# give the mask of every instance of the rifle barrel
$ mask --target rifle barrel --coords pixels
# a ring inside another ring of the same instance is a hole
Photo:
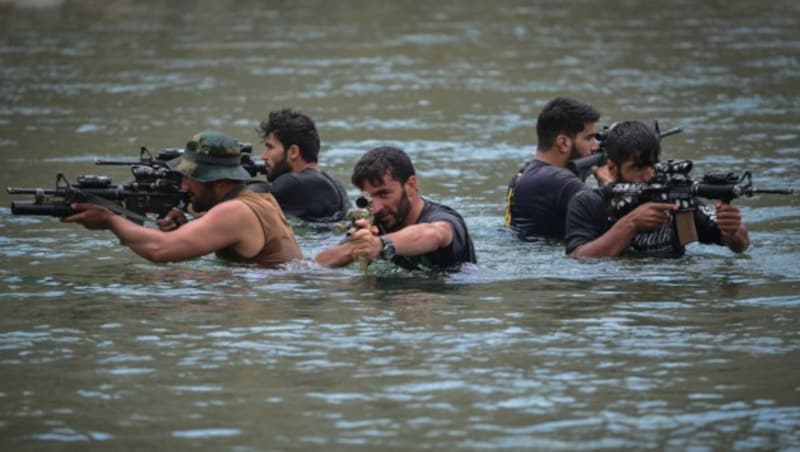
[[[679,133],[680,133],[684,130],[680,127],[676,127],[668,130],[662,133],[659,133],[659,139],[662,139],[669,136]]]
[[[754,188],[753,191],[754,193],[775,194],[793,194],[795,191],[791,188],[782,188],[784,189],[777,188]]]
[[[95,165],[109,165],[128,166],[144,164],[149,162],[135,161],[126,161],[106,160],[95,160]]]

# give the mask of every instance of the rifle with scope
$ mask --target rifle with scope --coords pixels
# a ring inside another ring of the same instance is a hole
[[[33,201],[12,201],[11,210],[14,215],[41,215],[63,217],[76,213],[68,206],[75,202],[87,202],[101,205],[139,224],[152,220],[147,216],[153,214],[161,218],[172,208],[185,209],[188,202],[187,194],[181,190],[182,176],[167,165],[169,161],[183,154],[183,148],[164,148],[154,157],[146,147],[141,147],[139,161],[95,160],[96,165],[129,165],[134,180],[128,183],[114,185],[108,176],[96,175],[80,175],[72,185],[62,173],[57,174],[55,188],[30,188],[8,187],[7,192],[13,194],[34,196]],[[258,174],[266,174],[266,166],[264,162],[254,162],[251,157],[252,147],[248,142],[240,144],[242,167],[254,177]]]
[[[57,174],[55,187],[50,189],[44,188],[28,188],[8,187],[8,194],[34,195],[33,201],[12,201],[11,209],[13,215],[44,215],[58,217],[64,217],[76,213],[68,206],[75,202],[85,202],[98,204],[139,224],[151,220],[146,216],[152,213],[162,218],[172,207],[184,209],[188,201],[187,194],[180,189],[180,178],[164,174],[168,172],[141,165],[132,165],[131,170],[134,175],[135,181],[122,185],[114,185],[109,177],[96,175],[80,175],[75,184],[71,184],[61,172]]]
[[[588,156],[572,160],[567,163],[566,167],[580,178],[585,181],[589,174],[596,168],[607,164],[607,156],[605,148],[605,141],[610,131],[615,124],[610,126],[606,126],[596,133],[595,137],[598,142],[599,146],[597,150]],[[664,132],[660,131],[658,121],[654,121],[654,128],[660,140],[666,137],[682,132],[682,128],[678,127],[670,129]]]
[[[129,166],[140,165],[146,165],[152,167],[167,167],[167,162],[181,156],[185,150],[181,148],[163,148],[154,158],[147,148],[143,146],[140,149],[140,156],[138,161],[95,160],[95,165],[125,165]],[[260,174],[264,175],[268,174],[265,162],[257,162],[252,159],[252,144],[243,142],[239,144],[241,159],[241,165],[253,178]]]
[[[726,203],[741,197],[750,197],[760,194],[793,194],[792,188],[758,188],[753,185],[751,171],[746,171],[739,175],[731,172],[706,174],[699,180],[692,180],[689,175],[694,163],[691,160],[671,160],[655,165],[655,176],[649,183],[612,183],[603,188],[608,202],[609,212],[613,217],[620,218],[641,204],[650,201],[676,204],[682,212],[698,207],[698,198],[721,200]]]

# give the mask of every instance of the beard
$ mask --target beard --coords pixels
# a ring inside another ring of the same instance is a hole
[[[389,212],[383,213],[375,219],[385,228],[387,232],[392,232],[401,229],[404,222],[409,214],[411,209],[411,205],[405,189],[404,188],[402,196],[393,212]],[[390,224],[388,220],[393,220]]]
[[[192,192],[190,204],[191,210],[197,213],[205,212],[211,209],[216,203],[216,201],[213,196],[213,192],[210,187],[206,186],[200,192],[196,193]]]
[[[274,165],[269,165],[267,173],[267,180],[271,182],[283,174],[291,172],[291,167],[288,162],[286,155],[284,154],[283,158],[275,163]]]
[[[578,159],[584,157],[579,151],[574,141],[573,141],[570,152],[569,160],[573,160]]]

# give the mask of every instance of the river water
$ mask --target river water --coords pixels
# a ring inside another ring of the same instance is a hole
[[[56,175],[107,174],[120,183],[130,179],[124,167],[96,167],[95,159],[132,159],[143,145],[153,149],[183,145],[193,133],[211,128],[257,143],[256,124],[271,110],[293,107],[315,118],[323,140],[322,167],[345,183],[358,156],[378,143],[405,148],[415,161],[423,195],[457,208],[465,217],[476,244],[479,265],[449,276],[409,274],[378,266],[365,276],[355,268],[328,270],[303,261],[278,272],[227,265],[211,257],[170,265],[151,264],[119,245],[112,234],[59,223],[55,218],[11,216],[9,194],[0,193],[0,442],[5,450],[620,450],[796,450],[800,449],[800,209],[797,196],[763,196],[738,200],[753,244],[742,256],[718,247],[691,245],[684,259],[613,259],[579,262],[565,257],[558,243],[521,243],[502,229],[502,204],[508,178],[535,150],[535,117],[548,99],[565,94],[596,105],[605,124],[624,119],[659,120],[662,128],[683,127],[684,132],[664,140],[664,158],[692,158],[696,173],[751,170],[756,185],[796,187],[800,161],[800,7],[795,1],[470,1],[105,1],[38,1],[0,2],[0,154],[4,186],[52,187]],[[296,232],[307,259],[340,238],[297,224]]]

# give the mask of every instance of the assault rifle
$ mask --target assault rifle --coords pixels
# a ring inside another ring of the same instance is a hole
[[[588,156],[569,161],[566,167],[581,178],[581,180],[585,180],[593,169],[607,164],[607,156],[605,148],[605,141],[610,131],[615,124],[610,126],[606,126],[596,133],[595,137],[598,142],[599,146],[597,150]],[[660,140],[666,137],[682,132],[682,128],[678,127],[670,129],[664,132],[660,131],[658,121],[654,121],[654,128]]]
[[[64,217],[75,213],[68,205],[74,202],[86,202],[100,205],[141,225],[151,219],[146,215],[154,214],[161,218],[173,207],[184,209],[188,201],[186,193],[181,190],[181,175],[170,168],[166,162],[174,157],[169,153],[164,151],[154,159],[146,147],[141,147],[139,161],[95,161],[99,165],[128,165],[135,180],[123,185],[114,185],[108,176],[98,175],[80,175],[75,184],[71,184],[61,172],[57,174],[55,188],[26,188],[8,187],[8,194],[19,194],[34,195],[34,201],[12,201],[12,214],[21,215],[44,215],[58,217]]]
[[[161,218],[172,208],[185,209],[188,201],[186,193],[181,190],[182,176],[167,165],[169,161],[182,155],[184,149],[176,148],[164,148],[154,157],[146,147],[141,147],[138,161],[96,160],[96,165],[124,165],[130,168],[135,181],[122,185],[113,185],[109,177],[97,175],[80,175],[75,184],[71,184],[63,174],[59,173],[56,178],[55,189],[8,187],[8,194],[19,194],[34,195],[34,201],[12,201],[12,214],[21,215],[44,215],[62,217],[75,213],[68,205],[74,202],[88,202],[101,205],[139,224],[152,220],[146,215],[154,214]],[[254,177],[258,174],[266,174],[266,166],[264,162],[256,162],[251,158],[252,144],[241,142],[240,147],[242,167]]]
[[[740,176],[734,173],[713,173],[704,175],[700,181],[694,180],[688,177],[694,163],[690,160],[671,160],[655,164],[655,176],[649,183],[618,183],[610,184],[604,189],[612,212],[618,217],[627,213],[640,204],[651,201],[657,202],[674,203],[682,209],[690,209],[696,207],[698,203],[697,198],[716,199],[727,203],[739,197],[751,197],[758,194],[793,194],[792,188],[757,188],[753,186],[751,172],[746,171]]]
[[[760,194],[793,194],[792,188],[757,188],[753,185],[751,172],[746,171],[739,175],[731,172],[706,174],[699,180],[694,180],[688,177],[694,163],[690,160],[671,160],[655,165],[655,176],[649,183],[612,183],[603,188],[608,205],[609,217],[619,219],[641,204],[648,202],[672,203],[680,207],[675,215],[679,238],[682,244],[696,240],[692,211],[699,205],[698,198],[715,199],[727,203],[741,197],[750,197]]]
[[[147,214],[163,216],[173,207],[185,208],[187,201],[187,194],[180,190],[180,179],[159,177],[148,167],[135,165],[131,168],[135,177],[135,181],[122,185],[112,185],[110,178],[106,176],[90,175],[80,175],[75,184],[70,184],[63,174],[57,173],[55,188],[50,189],[40,188],[26,188],[8,187],[8,194],[17,194],[34,195],[34,201],[12,201],[11,208],[13,215],[45,215],[57,217],[64,217],[76,213],[68,206],[74,202],[85,202],[98,204],[139,224],[149,220]]]

